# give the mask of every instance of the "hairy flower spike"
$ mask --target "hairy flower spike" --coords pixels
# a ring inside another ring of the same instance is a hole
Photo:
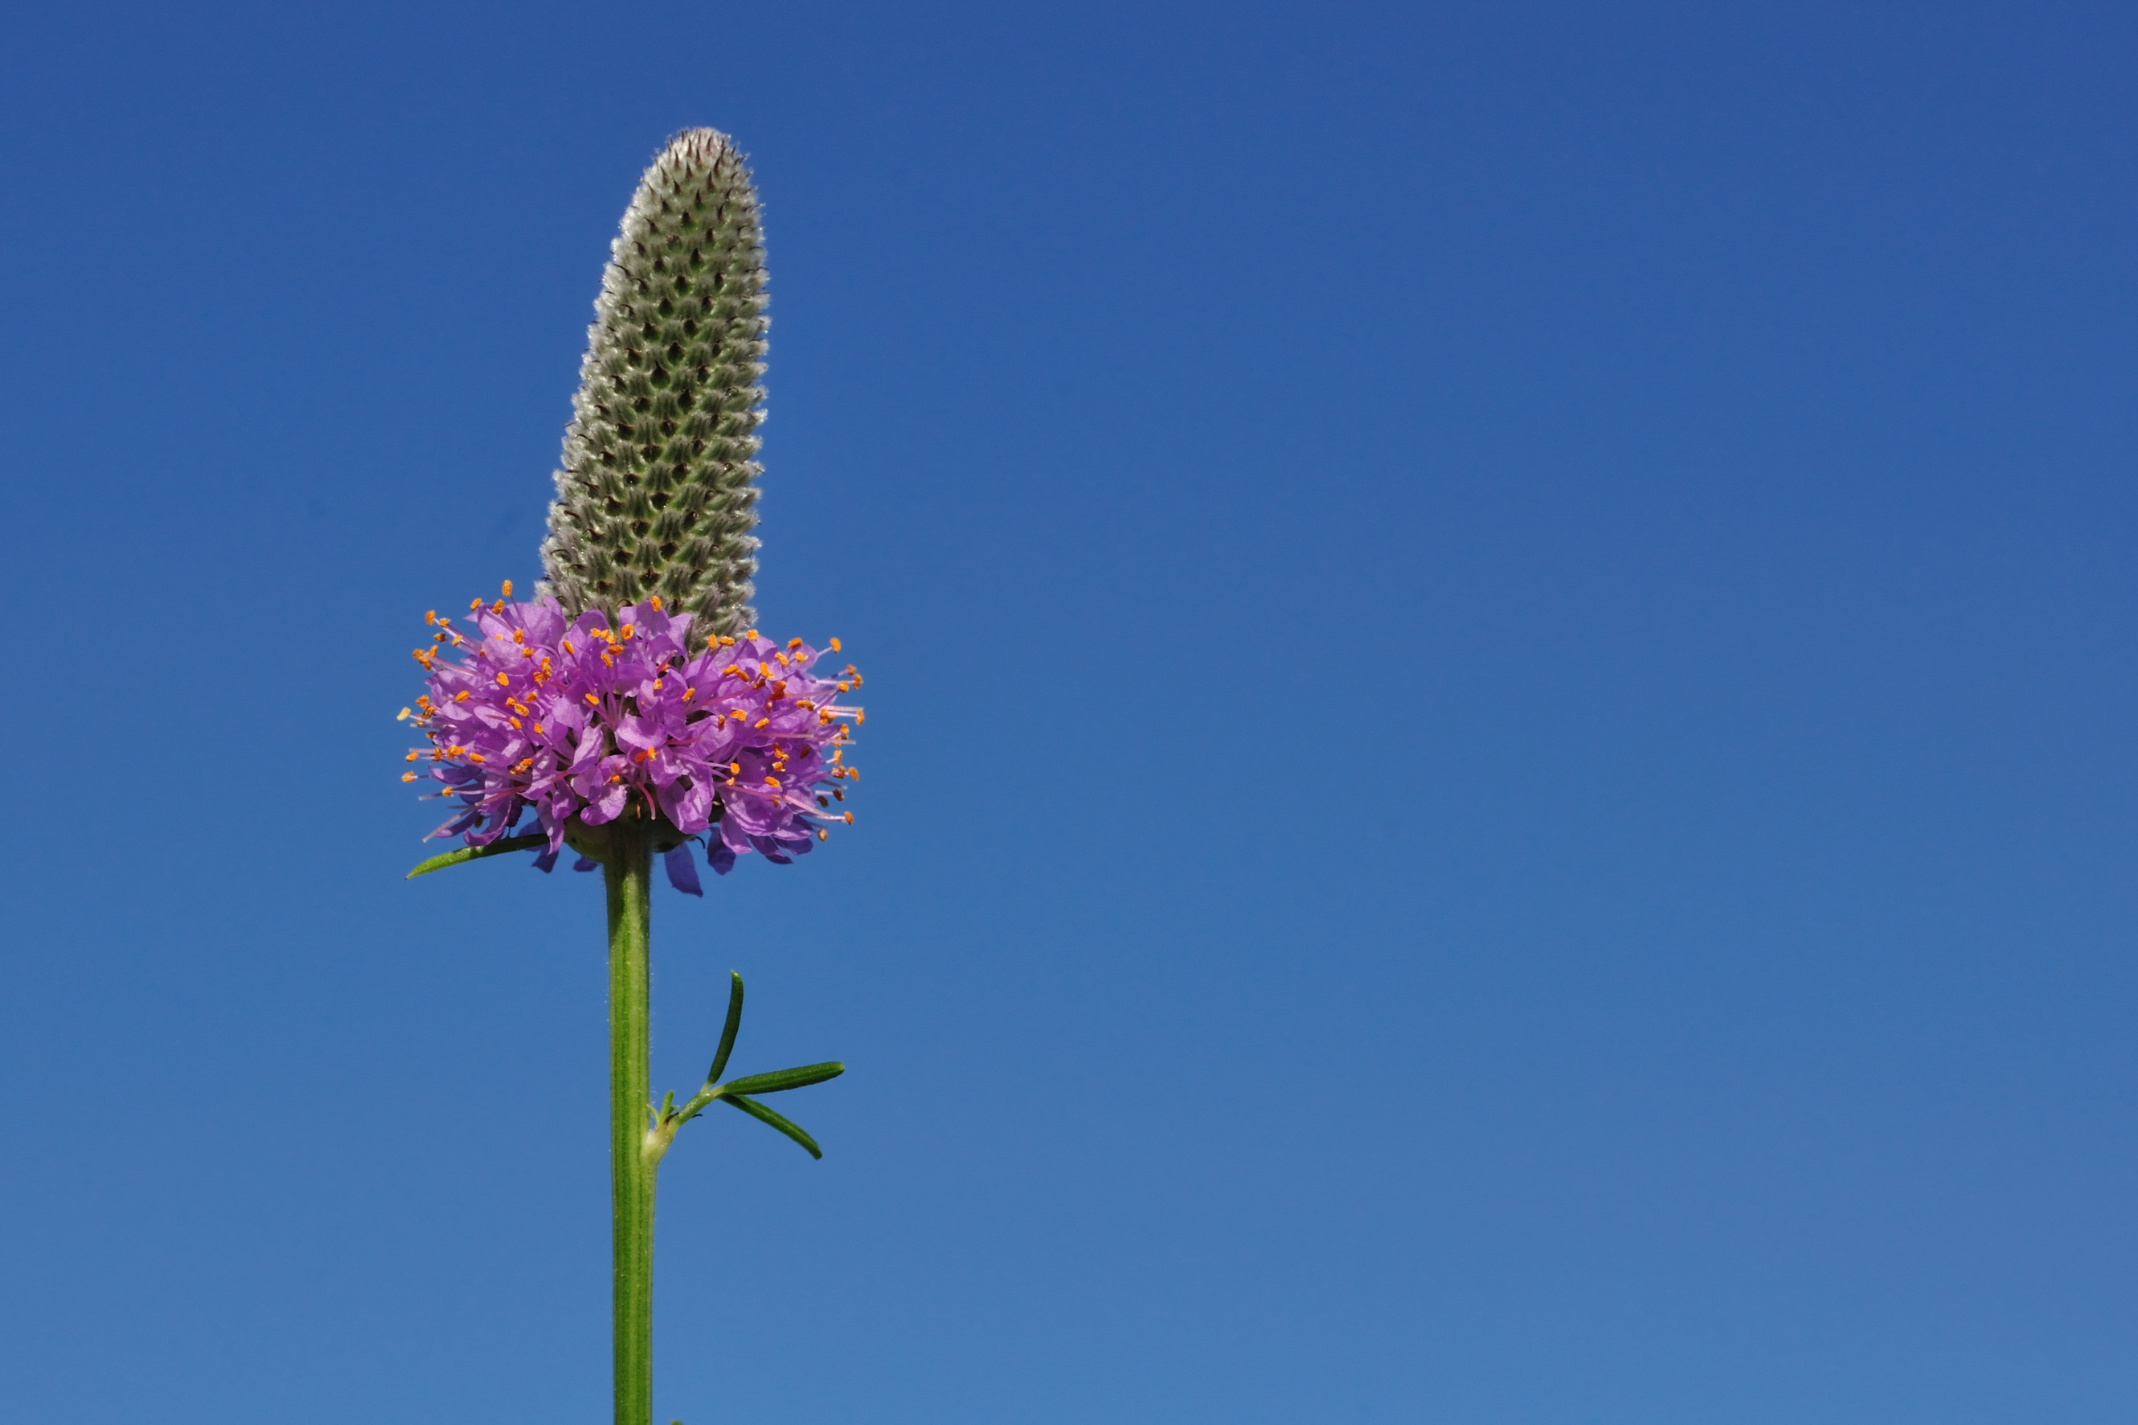
[[[596,308],[542,551],[547,588],[570,619],[590,610],[609,615],[642,602],[690,616],[697,641],[738,632],[755,621],[748,602],[756,569],[756,486],[766,333],[764,255],[758,203],[745,162],[726,135],[695,128],[674,137],[644,174],[614,243]]]

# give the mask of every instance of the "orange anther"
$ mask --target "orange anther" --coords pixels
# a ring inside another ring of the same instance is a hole
[[[512,581],[508,579],[503,581],[501,592],[506,597],[511,597],[513,590]]]
[[[413,782],[417,780],[417,774],[410,772],[402,774],[401,780],[404,782]]]

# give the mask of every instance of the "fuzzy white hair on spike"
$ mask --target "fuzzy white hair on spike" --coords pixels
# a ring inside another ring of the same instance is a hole
[[[744,157],[723,133],[700,127],[672,137],[644,174],[611,248],[567,432],[544,544],[545,587],[572,617],[590,608],[608,612],[657,594],[670,611],[694,614],[694,643],[754,626],[758,452],[769,319],[760,206]]]

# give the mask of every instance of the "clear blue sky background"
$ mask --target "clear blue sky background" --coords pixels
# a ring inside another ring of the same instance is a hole
[[[851,1073],[796,1102],[824,1162],[731,1114],[689,1128],[664,1173],[658,1282],[662,1422],[2120,1422],[2138,1415],[2133,885],[2138,20],[2118,5],[482,5],[16,6],[0,24],[0,387],[11,757],[0,1044],[0,1414],[69,1424],[589,1422],[607,1417],[604,993],[599,884],[495,862],[404,885],[434,816],[397,781],[422,611],[528,581],[605,247],[643,163],[674,128],[714,124],[751,152],[767,206],[774,297],[760,607],[771,632],[839,635],[872,678],[860,826],[793,869],[749,861],[701,902],[657,902],[655,1080],[687,1089],[704,1070],[728,968],[751,979],[742,1069],[841,1056]]]

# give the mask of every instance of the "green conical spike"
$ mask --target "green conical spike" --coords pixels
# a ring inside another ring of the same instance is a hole
[[[570,616],[591,608],[607,612],[658,594],[668,609],[695,614],[695,641],[753,627],[757,461],[767,327],[764,256],[758,201],[744,159],[727,136],[701,127],[673,137],[645,173],[623,220],[598,298],[542,551],[547,586]]]

